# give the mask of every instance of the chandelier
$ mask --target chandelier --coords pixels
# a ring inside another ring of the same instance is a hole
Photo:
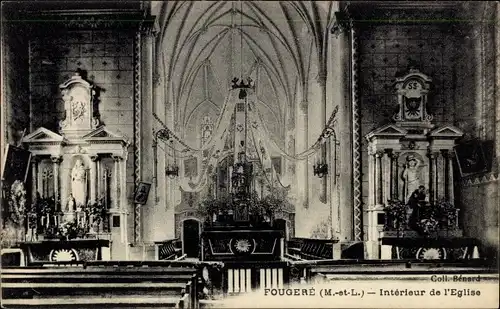
[[[173,161],[172,163],[168,163],[165,169],[165,173],[167,177],[172,178],[172,179],[179,176],[179,167],[177,164],[176,160],[176,156],[174,147],[171,146],[170,148],[172,151],[173,157]],[[173,144],[173,140],[171,132],[168,129],[164,128],[159,130],[155,133],[155,141],[159,138],[164,140]]]

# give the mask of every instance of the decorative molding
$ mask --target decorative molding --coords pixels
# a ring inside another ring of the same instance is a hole
[[[462,179],[462,183],[461,183],[463,187],[470,187],[484,184],[497,181],[499,180],[498,174],[493,172],[492,172],[481,175],[477,175]]]
[[[394,124],[388,124],[384,126],[383,126],[372,131],[365,136],[365,138],[369,141],[370,141],[375,137],[395,137],[399,136],[401,137],[405,136],[408,132],[407,130],[398,126]]]
[[[141,41],[142,35],[140,31],[137,31],[135,36],[134,49],[134,176],[135,190],[138,186],[141,180]],[[142,238],[141,231],[141,204],[134,204],[134,242],[137,243],[141,242]]]
[[[24,137],[22,141],[24,143],[53,143],[60,144],[65,142],[65,140],[63,136],[49,130],[43,127],[40,127],[33,132]]]
[[[363,241],[363,229],[362,218],[363,210],[362,195],[361,150],[361,116],[360,109],[359,86],[359,77],[358,73],[359,65],[359,46],[357,30],[351,19],[350,24],[351,59],[351,93],[352,115],[352,131],[353,147],[352,151],[353,157],[353,178],[354,222],[354,241]]]
[[[116,13],[100,14],[96,13],[92,15],[76,12],[68,14],[58,14],[54,13],[50,14],[38,14],[38,16],[30,15],[31,19],[36,20],[37,23],[29,24],[30,28],[34,31],[45,29],[64,28],[83,30],[123,29],[139,29],[143,28],[145,24],[151,24],[154,22],[154,18],[150,17],[145,18],[142,12],[122,14],[124,13]]]
[[[63,159],[62,156],[51,156],[51,158],[50,158],[52,162],[53,163],[57,164],[61,163]]]

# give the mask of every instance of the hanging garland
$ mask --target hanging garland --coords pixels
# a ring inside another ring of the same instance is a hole
[[[171,130],[166,125],[154,112],[153,116],[163,128],[155,132],[155,139],[161,140],[165,141],[165,145],[173,152],[168,156],[178,157],[182,159],[192,157],[201,152],[209,152],[204,155],[206,161],[202,168],[201,172],[194,182],[191,180],[187,183],[181,183],[182,190],[190,192],[198,192],[204,188],[208,182],[207,173],[210,169],[217,165],[223,151],[224,145],[228,136],[231,123],[230,119],[233,115],[237,100],[232,100],[233,92],[230,92],[225,101],[223,110],[217,121],[216,132],[200,149],[196,149],[188,145]],[[264,155],[265,149],[270,149],[291,161],[306,160],[317,153],[320,148],[331,136],[335,134],[334,127],[338,110],[338,106],[335,107],[324,129],[314,144],[306,150],[296,155],[291,155],[284,151],[271,137],[272,136],[265,125],[261,115],[255,107],[255,100],[251,100],[247,106],[250,135],[251,140],[255,148],[263,174],[269,184],[276,182],[283,188],[290,188],[283,184],[272,163],[262,161],[268,157]],[[183,148],[179,149],[174,146],[174,142],[180,144]],[[263,167],[269,165],[269,172]]]
[[[266,140],[270,143],[269,146],[277,152],[289,160],[296,161],[305,160],[316,153],[323,143],[324,144],[335,132],[334,126],[336,121],[336,116],[339,108],[337,104],[333,110],[323,130],[317,140],[312,146],[298,154],[292,155],[283,150],[275,141],[270,138],[271,135],[264,124],[262,117],[258,111],[254,108],[249,109],[250,123],[250,128],[254,128],[260,133],[259,135],[268,137]],[[174,151],[184,153],[200,152],[208,150],[214,146],[218,141],[227,131],[227,127],[221,128],[221,124],[225,123],[229,125],[230,121],[226,121],[232,116],[234,109],[236,100],[233,101],[228,99],[232,97],[230,94],[224,104],[223,112],[217,121],[216,132],[202,148],[198,149],[189,146],[170,130],[166,124],[153,112],[153,116],[160,124],[163,127],[162,134],[158,134],[159,138],[170,140],[172,139],[176,141],[185,148],[181,150],[174,149]]]
[[[8,203],[10,207],[11,213],[10,215],[11,219],[14,223],[19,225],[25,217],[26,207],[26,190],[23,182],[16,180],[11,187],[9,199]]]

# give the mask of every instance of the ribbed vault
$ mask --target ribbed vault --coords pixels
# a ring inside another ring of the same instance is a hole
[[[326,30],[332,15],[332,3],[328,1],[233,1],[166,1],[153,5],[154,14],[158,16],[159,28],[156,45],[157,74],[161,77],[161,92],[162,102],[158,102],[157,108],[165,108],[166,114],[172,114],[176,130],[186,138],[187,142],[196,143],[197,124],[201,122],[201,117],[208,115],[215,120],[221,108],[233,77],[244,77],[251,76],[256,83],[257,95],[260,111],[268,124],[275,140],[283,144],[286,127],[287,118],[294,117],[295,103],[303,100],[296,97],[296,93],[307,94],[309,79],[325,75],[327,34]]]

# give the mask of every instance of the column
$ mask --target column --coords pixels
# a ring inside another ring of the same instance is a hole
[[[119,158],[120,174],[120,193],[119,200],[120,198],[121,220],[121,237],[123,243],[128,243],[128,223],[127,216],[128,208],[126,192],[126,166],[127,162],[128,154],[125,149],[124,156]],[[126,248],[127,251],[126,256],[128,256],[128,245]]]
[[[90,169],[90,199],[91,203],[94,203],[99,198],[98,195],[98,178],[97,165],[98,155],[91,155],[90,158],[92,163]]]
[[[369,147],[368,152],[368,199],[369,207],[373,207],[376,203],[376,198],[375,179],[375,170],[376,172],[375,165],[375,157],[374,153],[370,148],[372,147]]]
[[[103,189],[101,185],[102,183],[103,176],[102,175],[101,166],[101,162],[98,157],[96,161],[96,176],[97,180],[96,185],[96,195],[98,199],[100,196],[104,196]]]
[[[447,184],[446,176],[447,162],[447,155],[446,150],[441,150],[438,154],[438,158],[437,162],[438,166],[438,174],[437,172],[438,180],[437,178],[438,186],[438,191],[436,197],[437,199],[441,199],[446,198]]]
[[[31,158],[32,172],[32,201],[35,201],[37,197],[38,189],[39,191],[38,182],[38,165],[39,161],[40,161],[38,156],[34,156]]]
[[[298,152],[304,151],[308,146],[308,102],[304,99],[299,105],[299,116],[297,121],[298,127],[297,132],[298,138],[297,138],[299,150]],[[301,167],[297,171],[298,186],[298,190],[302,191],[302,201],[303,207],[308,208],[309,204],[309,184],[308,186],[309,179],[309,165],[307,160],[302,160],[304,161],[299,161],[297,165]]]
[[[448,151],[446,159],[447,169],[446,177],[447,181],[447,194],[446,199],[452,204],[454,204],[454,191],[453,170],[453,165],[452,152]]]
[[[434,195],[435,187],[434,183],[435,175],[434,177],[435,171],[435,162],[434,164],[435,159],[435,155],[431,152],[430,151],[428,155],[429,159],[429,189],[428,187],[429,193],[429,202],[432,203],[434,202]]]
[[[60,156],[53,156],[52,155],[51,160],[53,164],[53,172],[54,192],[54,199],[56,207],[55,211],[59,211],[61,209],[61,205],[57,206],[58,205],[60,201],[59,188],[59,167],[61,160],[62,162],[62,157]]]
[[[338,146],[336,150],[338,154],[335,158],[337,163],[336,168],[337,172],[335,188],[338,196],[336,202],[339,208],[339,229],[341,233],[341,241],[352,240],[354,235],[354,227],[353,223],[354,215],[353,180],[353,169],[352,140],[353,136],[352,131],[352,111],[351,102],[349,96],[350,91],[349,78],[345,78],[349,75],[351,65],[349,59],[350,54],[349,41],[349,33],[348,29],[342,29],[345,31],[336,31],[337,27],[333,24],[331,29],[332,35],[328,38],[329,53],[327,59],[327,83],[326,88],[327,98],[327,102],[333,102],[332,110],[337,104],[339,108],[337,115],[337,120],[340,125],[336,126],[336,135]],[[332,11],[337,11],[341,10],[339,2],[332,2]]]
[[[120,209],[120,205],[119,201],[120,191],[120,164],[119,164],[121,157],[117,156],[113,156],[114,164],[113,170],[114,176],[114,187],[112,195],[113,202],[112,204],[112,208],[117,210]]]
[[[392,155],[393,174],[392,177],[393,185],[392,194],[391,198],[395,198],[398,199],[399,197],[399,178],[400,180],[399,173],[399,167],[398,160],[400,153],[395,151]]]
[[[363,239],[363,232],[362,215],[363,211],[362,192],[361,139],[361,120],[359,86],[359,42],[357,26],[352,19],[349,21],[350,33],[351,52],[350,55],[350,70],[351,86],[350,91],[351,97],[352,119],[352,148],[353,184],[354,216],[354,235],[355,240],[360,241]]]
[[[391,197],[392,193],[391,195],[392,182],[393,180],[391,176],[392,176],[392,149],[385,149],[383,155],[382,161],[383,175],[383,197],[382,201],[384,205]]]
[[[439,197],[439,193],[441,188],[441,184],[439,182],[440,176],[440,172],[439,167],[440,167],[439,163],[440,159],[440,155],[439,152],[435,152],[434,155],[434,188],[433,201],[436,202],[438,201]]]
[[[383,173],[382,160],[383,152],[378,150],[375,154],[375,187],[376,197],[375,202],[376,200],[376,205],[380,205],[383,204],[383,188],[382,177]]]
[[[321,98],[320,119],[320,127],[322,131],[325,128],[327,120],[326,107],[326,76],[324,70],[326,70],[321,68],[318,77],[318,82],[321,94]],[[320,195],[319,200],[326,204],[328,199],[331,194],[328,189],[328,185],[330,177],[326,176],[320,179],[319,179],[321,187]],[[329,164],[329,173],[331,173],[331,162],[327,162],[327,142],[321,145],[320,155],[321,153],[321,163]]]

